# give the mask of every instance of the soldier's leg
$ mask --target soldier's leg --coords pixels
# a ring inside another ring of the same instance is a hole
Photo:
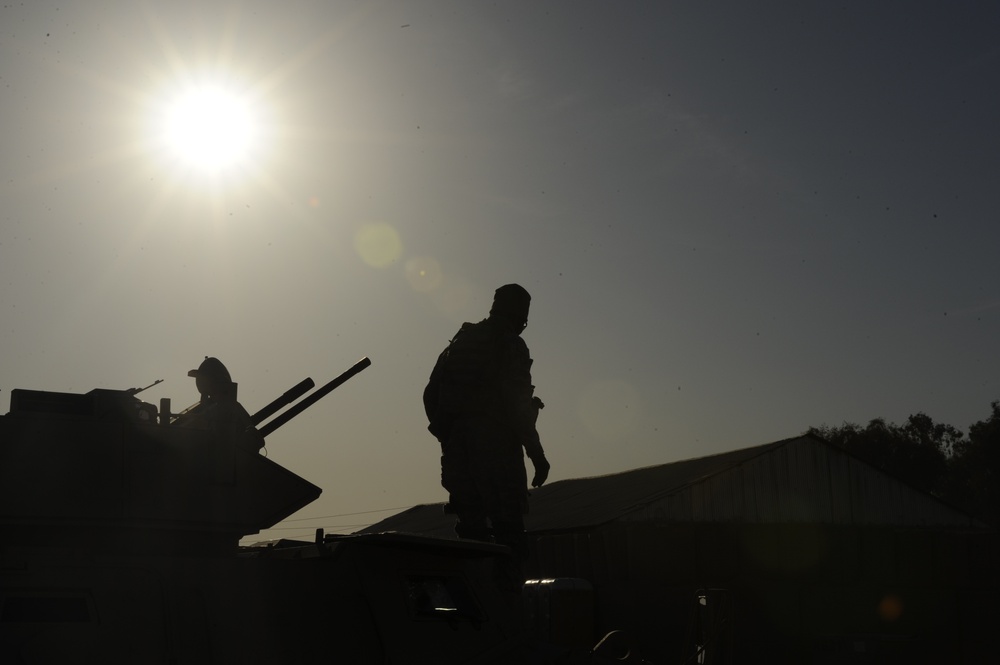
[[[491,540],[486,507],[474,484],[464,481],[455,481],[449,488],[449,501],[445,508],[445,512],[455,514],[457,518],[455,529],[456,534],[461,538],[478,540],[487,542]]]
[[[485,512],[478,510],[461,509],[456,511],[457,517],[458,518],[455,526],[455,533],[461,538],[477,540],[490,543],[491,535],[487,519]]]
[[[461,428],[455,428],[460,435],[451,437],[448,441],[442,444],[441,475],[442,486],[449,492],[449,500],[445,508],[446,513],[455,514],[457,518],[455,532],[459,537],[489,542],[490,538],[487,516],[487,510],[469,464],[468,456],[468,437],[462,435]]]
[[[491,519],[493,529],[494,541],[498,544],[507,546],[510,550],[510,558],[505,563],[500,571],[502,585],[511,591],[519,592],[525,578],[525,566],[528,556],[528,541],[519,504],[502,509]]]

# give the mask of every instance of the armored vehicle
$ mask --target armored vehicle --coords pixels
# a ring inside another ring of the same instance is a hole
[[[442,663],[564,662],[574,654],[530,640],[523,624],[521,597],[496,583],[498,564],[509,552],[499,545],[391,533],[339,536],[317,533],[315,540],[240,547],[240,539],[276,524],[318,497],[321,489],[258,453],[264,437],[370,364],[367,357],[335,379],[297,402],[314,384],[307,379],[252,416],[236,403],[236,385],[206,391],[198,404],[175,415],[166,399],[157,406],[140,401],[137,390],[93,390],[85,394],[12,390],[9,413],[0,417],[0,662],[7,664],[86,663],[204,664],[233,662]]]

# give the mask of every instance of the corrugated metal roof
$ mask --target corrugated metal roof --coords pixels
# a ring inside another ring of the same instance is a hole
[[[817,437],[807,435],[750,448],[602,476],[558,481],[532,491],[526,528],[535,533],[586,529],[616,521],[775,523],[804,523],[982,526],[963,513],[889,476]],[[394,530],[449,537],[453,534],[454,517],[443,513],[442,504],[419,505],[367,528],[363,532]]]
[[[806,436],[765,446],[762,453],[672,492],[620,517],[621,521],[694,522],[704,523],[783,524],[806,523],[849,525],[939,526],[989,528],[948,504],[897,479],[817,437]]]

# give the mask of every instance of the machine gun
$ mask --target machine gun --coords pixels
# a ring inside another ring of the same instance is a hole
[[[364,357],[347,370],[259,428],[257,426],[287,405],[292,403],[313,387],[314,383],[311,378],[305,379],[259,411],[251,416],[248,431],[255,429],[261,437],[265,437],[295,417],[351,378],[372,364],[368,357]]]
[[[163,379],[158,379],[152,383],[142,388],[138,388],[134,387],[124,391],[123,392],[130,396],[134,396],[159,384],[163,382]]]
[[[255,427],[285,406],[295,401],[309,390],[314,387],[315,383],[311,378],[308,377],[300,382],[263,408],[251,416],[250,424]]]

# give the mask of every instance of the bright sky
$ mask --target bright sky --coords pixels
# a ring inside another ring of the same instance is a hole
[[[247,410],[255,411],[308,375],[321,385],[365,355],[373,365],[268,439],[269,457],[325,489],[322,498],[264,537],[309,535],[316,526],[346,532],[418,503],[443,501],[437,444],[426,430],[420,395],[436,356],[462,322],[484,318],[497,285],[518,281],[534,295],[525,338],[532,352],[537,393],[547,403],[538,425],[552,465],[551,480],[597,475],[756,445],[800,434],[810,426],[884,418],[899,423],[918,410],[964,430],[1000,398],[1000,214],[1000,5],[976,2],[768,2],[406,1],[52,2],[4,3],[0,14],[0,413],[14,388],[76,392],[162,383],[141,396],[154,404],[170,396],[177,411],[198,399],[187,371],[212,354],[228,365]]]

